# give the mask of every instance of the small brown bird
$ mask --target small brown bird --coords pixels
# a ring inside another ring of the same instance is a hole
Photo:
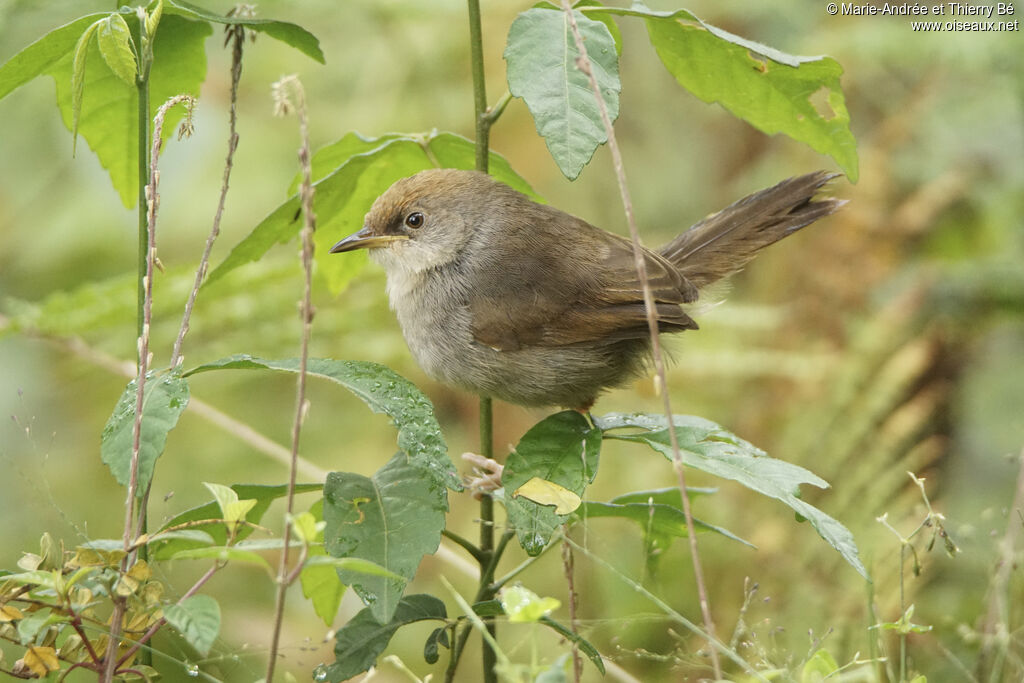
[[[413,355],[429,376],[472,392],[527,406],[557,405],[588,409],[602,391],[642,374],[651,350],[648,328],[631,242],[552,207],[541,204],[480,172],[443,169],[425,171],[395,182],[373,205],[361,230],[333,245],[332,254],[367,247],[371,258],[386,268],[388,296]],[[743,267],[760,250],[837,209],[845,202],[833,199],[813,200],[815,193],[836,175],[819,172],[792,178],[747,197],[701,221],[657,251],[643,250],[660,332],[679,332],[698,327],[681,305],[695,303],[707,286]]]

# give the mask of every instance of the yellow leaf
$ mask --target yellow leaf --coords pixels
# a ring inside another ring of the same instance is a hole
[[[128,575],[139,581],[148,581],[152,573],[147,563],[143,560],[139,560],[128,570]]]
[[[8,622],[21,619],[24,617],[23,613],[16,607],[8,605],[0,606],[0,622]]]
[[[42,678],[52,671],[56,671],[60,669],[60,664],[53,647],[41,647],[29,646],[23,658],[24,665],[39,677]]]
[[[577,509],[582,502],[580,497],[572,491],[553,482],[537,477],[533,477],[513,492],[513,497],[521,496],[541,505],[554,505],[556,514],[564,515],[569,514]]]

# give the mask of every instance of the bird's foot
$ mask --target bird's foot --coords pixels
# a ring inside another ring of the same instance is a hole
[[[474,498],[478,499],[502,487],[502,480],[503,466],[496,461],[471,452],[462,453],[462,459],[473,466],[473,476],[465,478],[467,487],[473,494]]]

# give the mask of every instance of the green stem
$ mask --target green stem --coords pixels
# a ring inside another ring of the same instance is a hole
[[[494,596],[494,591],[491,586],[499,554],[495,552],[494,541],[494,502],[491,496],[486,494],[481,497],[480,506],[481,525],[479,546],[481,571],[480,584],[476,602],[491,600]],[[480,397],[480,439],[481,455],[488,459],[493,459],[493,423],[492,400],[488,397]],[[485,642],[482,649],[483,680],[487,683],[496,683],[497,679],[495,668],[497,662],[494,650]],[[492,616],[483,620],[487,630],[493,640],[497,639],[496,622]]]
[[[490,122],[487,118],[487,106],[483,56],[482,35],[479,0],[468,0],[468,5],[472,75],[474,91],[476,147],[476,170],[484,173],[488,173],[489,147],[489,136]]]
[[[147,219],[148,207],[145,191],[149,181],[149,96],[148,68],[137,77],[138,111],[138,243],[137,266],[138,271],[137,292],[137,337],[141,337],[143,329],[143,310],[145,294],[144,280],[146,273],[146,264],[148,249]],[[141,37],[136,37],[137,44],[141,44]],[[140,31],[144,29],[140,21]]]
[[[467,0],[470,36],[470,45],[474,101],[476,170],[487,174],[489,166],[489,132],[492,121],[488,116],[483,54],[483,41],[479,0]],[[480,518],[481,522],[479,550],[480,554],[481,575],[478,601],[493,599],[494,593],[490,585],[493,579],[494,566],[499,556],[494,549],[494,506],[492,497],[484,495],[480,503]],[[480,440],[481,456],[493,459],[493,422],[492,403],[491,398],[480,396]],[[483,681],[487,683],[496,683],[497,678],[495,670],[496,654],[486,641],[482,649]],[[496,625],[493,618],[486,618],[485,624],[492,640],[496,640]]]
[[[144,282],[146,275],[149,246],[148,231],[148,203],[146,197],[146,189],[149,184],[150,150],[150,105],[149,80],[150,66],[147,54],[142,50],[145,21],[140,16],[134,41],[140,52],[138,56],[140,68],[136,79],[138,106],[138,243],[137,266],[138,270],[137,295],[137,338],[142,338],[145,321],[145,302],[146,290]],[[149,488],[139,502],[138,517],[138,533],[143,536],[148,530],[148,517],[147,512],[149,497]],[[152,666],[152,652],[147,648],[140,653],[139,663],[148,666]],[[144,544],[139,548],[138,557],[144,561],[148,561],[148,547]],[[143,362],[140,356],[138,362]]]
[[[442,535],[450,539],[465,550],[479,563],[484,562],[480,549],[469,540],[454,532],[444,528]]]

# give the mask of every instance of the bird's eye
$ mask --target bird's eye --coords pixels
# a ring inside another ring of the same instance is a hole
[[[405,225],[413,229],[417,229],[423,226],[424,222],[424,215],[420,212],[411,212],[405,219]]]

